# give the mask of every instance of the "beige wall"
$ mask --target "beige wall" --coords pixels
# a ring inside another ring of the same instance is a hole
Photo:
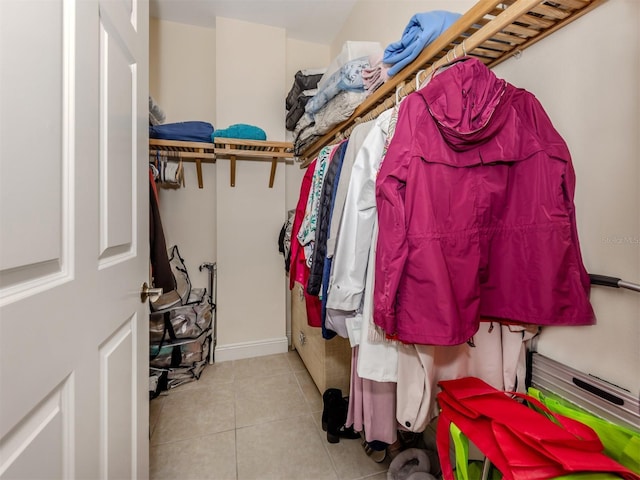
[[[191,26],[173,22],[163,21],[150,18],[150,93],[167,114],[166,122],[175,122],[193,120],[199,120],[213,123],[216,109],[215,92],[216,65],[215,56],[215,46],[216,38],[214,29]]]
[[[640,3],[635,0],[618,0],[608,2],[524,52],[520,59],[511,59],[495,69],[496,74],[535,94],[566,141],[571,152],[577,178],[576,199],[577,221],[584,263],[588,271],[622,278],[636,283],[640,281],[640,136],[640,99],[639,95],[640,75]],[[628,291],[594,286],[591,298],[598,320],[597,326],[584,328],[547,328],[541,336],[538,349],[543,354],[628,389],[637,395],[640,390],[638,367],[640,363],[640,294]]]
[[[273,189],[268,189],[269,165],[258,162],[238,161],[236,187],[229,187],[229,161],[221,158],[216,165],[203,165],[204,189],[198,189],[194,164],[185,164],[186,189],[160,190],[161,214],[168,245],[178,244],[195,286],[206,286],[206,273],[198,272],[198,266],[205,261],[218,261],[219,271],[218,312],[218,353],[215,360],[258,355],[285,348],[290,332],[289,298],[283,260],[277,249],[277,239],[288,210],[296,207],[303,172],[297,164],[279,164]],[[151,19],[150,46],[150,93],[167,114],[167,122],[194,120],[208,121],[218,128],[224,128],[233,123],[251,123],[266,130],[269,140],[285,140],[284,119],[285,114],[284,99],[293,82],[294,72],[304,68],[319,68],[329,64],[329,46],[286,38],[284,30],[227,19],[219,19],[218,28],[207,29]],[[226,46],[216,53],[216,42]]]
[[[354,7],[343,27],[331,44],[331,54],[332,58],[339,54],[345,41],[379,41],[384,49],[390,43],[400,40],[403,32],[411,17],[416,13],[439,10],[463,13],[477,2],[474,0],[359,0]]]
[[[285,292],[283,288],[285,273],[282,258],[277,249],[278,234],[285,219],[285,176],[282,167],[276,174],[273,188],[268,188],[270,162],[238,161],[235,187],[229,187],[230,160],[219,159],[217,163],[218,273],[218,342],[222,359],[233,358],[253,348],[263,353],[274,353],[287,350]],[[236,123],[244,123],[261,127],[267,134],[267,140],[284,141],[284,127],[283,104],[285,93],[286,46],[285,30],[219,17],[216,20],[216,124],[220,129]]]
[[[150,18],[149,62],[150,70],[150,94],[166,114],[166,122],[197,120],[214,123],[215,113],[215,30],[184,25]],[[208,281],[207,273],[199,271],[198,267],[204,262],[211,262],[216,260],[216,165],[202,164],[204,189],[198,189],[195,164],[184,163],[185,188],[175,190],[159,189],[160,209],[167,245],[178,245],[187,267],[194,286],[205,287]]]

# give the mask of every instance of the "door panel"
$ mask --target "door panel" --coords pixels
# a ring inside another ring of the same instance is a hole
[[[28,478],[51,479],[69,478],[69,474],[73,471],[72,460],[72,421],[73,417],[70,413],[73,381],[67,377],[63,383],[55,388],[11,433],[3,439],[3,445],[2,468],[8,463],[8,468],[4,474],[7,479]],[[23,476],[27,470],[32,477]]]
[[[0,4],[0,85],[3,93],[0,97],[0,166],[2,173],[0,177],[0,216],[3,230],[0,252],[0,302],[19,292],[30,295],[34,287],[40,290],[54,286],[65,276],[64,253],[70,242],[68,192],[62,190],[60,179],[69,179],[70,159],[66,140],[70,125],[64,105],[68,102],[68,88],[70,77],[65,69],[64,52],[69,46],[71,25],[63,17],[63,1],[53,0],[49,2],[25,2],[23,6],[14,1]],[[43,29],[36,36],[20,22],[13,21],[18,15],[28,24],[43,24]],[[33,205],[38,205],[38,221],[25,222],[24,218],[34,217]],[[47,161],[33,162],[37,151]],[[11,201],[22,197],[29,198],[29,202]],[[35,144],[42,145],[43,149],[33,149]],[[11,128],[22,124],[27,128]]]
[[[135,466],[134,459],[131,454],[132,446],[135,442],[135,408],[135,383],[137,379],[135,372],[135,365],[136,361],[134,349],[137,320],[133,318],[126,321],[119,330],[100,347],[100,391],[102,419],[101,433],[102,437],[101,442],[102,448],[100,461],[102,472],[102,478],[134,478]]]
[[[136,164],[131,160],[135,154],[134,141],[136,110],[134,93],[136,82],[136,71],[134,59],[126,48],[121,35],[101,9],[100,61],[101,77],[101,112],[100,141],[101,145],[100,160],[101,167],[100,178],[101,205],[100,212],[100,259],[127,252],[132,247],[132,223],[133,217],[132,190],[128,186],[136,187],[132,180],[133,174],[132,167]],[[128,218],[129,222],[123,221]]]
[[[106,0],[0,0],[0,341],[0,478],[148,478],[148,310],[139,297],[140,285],[148,279],[148,182],[147,163],[148,3]]]

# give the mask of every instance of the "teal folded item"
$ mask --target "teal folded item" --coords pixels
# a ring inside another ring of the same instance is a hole
[[[234,124],[225,129],[217,129],[211,136],[213,142],[216,137],[255,140],[266,140],[267,137],[265,132],[260,128],[252,125],[244,124]]]

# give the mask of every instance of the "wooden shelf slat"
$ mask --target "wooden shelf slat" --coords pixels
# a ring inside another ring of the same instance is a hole
[[[433,69],[465,54],[478,58],[490,68],[527,48],[600,5],[608,0],[480,0],[432,43],[426,47],[414,61],[388,80],[360,104],[348,119],[336,125],[304,150],[299,156],[303,168],[307,166],[324,146],[346,138],[357,124],[376,118],[381,112],[394,105],[396,96],[402,97],[414,91],[416,74],[428,68]]]
[[[242,160],[271,161],[271,171],[269,183],[269,187],[273,187],[276,167],[278,161],[290,161],[294,158],[293,145],[289,142],[267,141],[224,138],[216,137],[213,143],[203,142],[190,142],[174,140],[155,139],[149,138],[149,156],[161,155],[196,163],[199,188],[203,188],[202,173],[202,163],[215,163],[218,158],[229,158],[231,162],[231,177],[230,181],[231,187],[235,186],[236,160]]]

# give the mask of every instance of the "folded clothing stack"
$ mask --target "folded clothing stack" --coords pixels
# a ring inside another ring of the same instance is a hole
[[[286,98],[286,108],[287,112],[286,119],[286,129],[293,132],[297,123],[304,113],[306,104],[318,91],[316,88],[326,69],[307,69],[298,71],[295,75],[293,85]]]
[[[266,140],[267,136],[264,130],[256,126],[245,124],[234,124],[225,129],[219,129],[211,134],[211,141],[214,142],[216,138],[231,138],[235,139],[258,140],[262,141]]]
[[[369,58],[370,67],[366,68],[362,71],[362,75],[364,87],[368,95],[372,93],[389,79],[388,73],[389,67],[382,62],[383,53],[377,55],[371,56]]]
[[[294,154],[299,155],[318,138],[326,133],[335,125],[349,118],[358,106],[363,102],[367,95],[366,91],[350,91],[346,90],[339,93],[325,104],[319,111],[312,115],[307,113],[300,119],[294,131]]]
[[[185,141],[202,142],[211,142],[211,136],[214,131],[213,125],[207,122],[199,121],[187,121],[183,122],[171,123],[166,124],[149,126],[149,134],[150,138],[155,138],[159,139]]]
[[[389,66],[388,75],[393,76],[417,57],[423,49],[433,41],[453,24],[462,14],[443,11],[431,11],[429,12],[415,14],[410,20],[403,32],[401,39],[388,45],[385,50],[382,61]]]

